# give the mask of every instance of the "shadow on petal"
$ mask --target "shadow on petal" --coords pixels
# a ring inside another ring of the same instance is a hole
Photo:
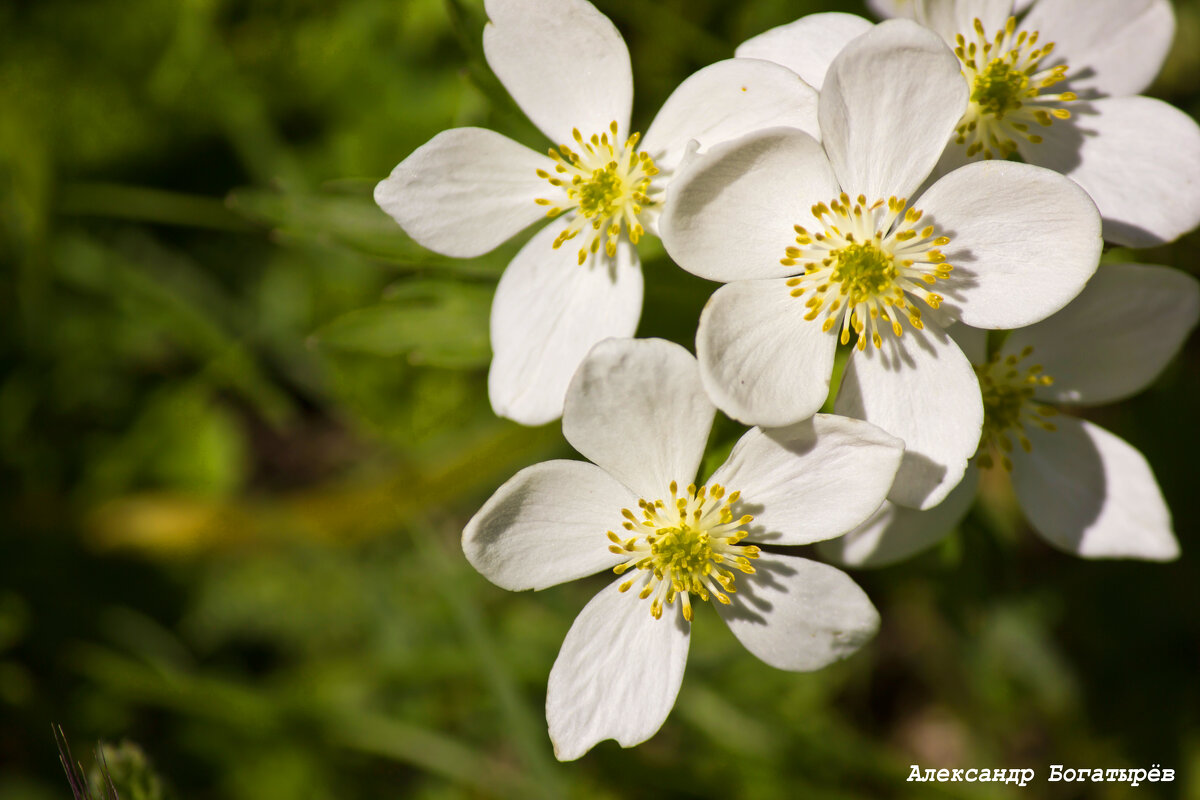
[[[935,447],[938,437],[946,432],[949,419],[957,413],[959,403],[942,401],[957,394],[946,395],[945,370],[930,371],[952,353],[961,360],[961,353],[945,331],[930,323],[924,330],[906,329],[902,338],[885,337],[882,348],[854,354],[850,366],[844,373],[836,407],[838,412],[874,423],[886,432],[905,440],[906,446],[890,499],[910,507],[923,506],[937,492],[949,490],[941,485],[948,475],[950,462],[941,463],[930,456],[943,451]],[[978,439],[978,428],[974,428],[969,446],[972,450]],[[968,373],[960,379],[977,387],[974,376]],[[968,452],[962,455],[964,467]]]
[[[1029,431],[1034,448],[1027,454],[1018,449],[1013,454],[1013,483],[1021,505],[1031,525],[1045,538],[1056,546],[1072,553],[1079,553],[1085,537],[1101,517],[1109,491],[1109,480],[1101,453],[1082,425],[1064,419],[1056,431]]]
[[[915,298],[910,299],[923,312],[931,310],[949,314],[956,319],[960,316],[959,307],[967,299],[964,290],[975,288],[978,284],[978,273],[965,266],[978,260],[966,242],[961,241],[958,231],[944,226],[933,212],[925,213],[923,222],[934,227],[936,235],[948,237],[951,243],[942,249],[948,261],[954,268],[947,279],[938,281],[929,289],[943,298],[937,309],[933,309],[924,302]],[[919,198],[914,207],[922,208]]]
[[[1168,243],[1167,239],[1149,230],[1136,225],[1106,218],[1103,223],[1105,239],[1111,240],[1115,242],[1137,242],[1144,247],[1156,246]]]
[[[816,448],[818,441],[817,435],[813,430],[814,426],[813,419],[810,418],[783,428],[769,429],[761,429],[764,435],[784,450],[797,456],[804,456]],[[782,538],[784,532],[769,530],[761,523],[754,522],[744,528],[748,533],[748,539],[753,542],[766,543]],[[730,507],[735,519],[748,514],[756,518],[763,513],[765,505],[740,499]],[[798,436],[797,432],[803,428],[807,428],[807,435]]]
[[[1081,86],[1087,81],[1095,77],[1097,73],[1091,65],[1070,70],[1066,81],[1056,87],[1058,92],[1073,91],[1082,101],[1101,99],[1106,96],[1094,87]],[[1051,61],[1046,63],[1046,67],[1065,65],[1069,66],[1064,58],[1058,57]]]
[[[788,565],[777,560],[755,563],[756,571],[753,575],[738,575],[736,586],[737,591],[730,595],[731,605],[724,610],[726,619],[745,621],[763,625],[767,625],[767,619],[762,615],[774,611],[774,605],[763,597],[756,589],[767,589],[786,594],[788,590],[787,583],[779,579],[796,575],[798,571]]]

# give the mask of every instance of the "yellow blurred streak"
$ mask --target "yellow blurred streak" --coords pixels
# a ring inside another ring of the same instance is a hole
[[[156,494],[149,493],[116,499],[96,508],[86,519],[85,537],[99,549],[132,548],[160,555],[187,555],[202,546],[211,545],[219,540],[230,539],[240,530],[250,527],[251,521],[239,510],[215,500],[168,493]]]
[[[414,515],[494,487],[518,469],[561,446],[556,427],[528,429],[501,422],[467,450],[442,463],[398,470],[369,482],[320,485],[306,490],[272,496],[237,498],[213,498],[174,492],[142,492],[103,502],[85,516],[84,539],[98,550],[132,549],[154,557],[187,558],[207,551],[263,547],[290,541],[348,544],[392,532]]]
[[[994,531],[1011,542],[1015,540],[1023,524],[1023,514],[1013,488],[1011,474],[999,466],[988,469],[980,469],[980,480],[978,500],[978,508],[989,520]]]

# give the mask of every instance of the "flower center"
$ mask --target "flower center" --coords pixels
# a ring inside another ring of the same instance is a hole
[[[577,149],[565,144],[548,152],[555,161],[554,174],[542,169],[537,170],[537,175],[565,192],[565,196],[554,200],[539,197],[537,205],[550,206],[546,215],[551,218],[575,209],[574,219],[552,244],[555,249],[583,234],[578,256],[580,266],[586,261],[589,253],[598,253],[602,242],[609,257],[614,256],[622,227],[626,230],[631,242],[636,244],[645,231],[640,217],[647,209],[658,205],[661,199],[649,197],[652,180],[659,171],[649,153],[635,150],[641,134],[634,133],[622,146],[618,145],[618,126],[614,120],[607,132],[584,139],[578,128],[573,131]]]
[[[1029,83],[1029,78],[1025,73],[1018,71],[1007,62],[998,58],[992,60],[983,71],[977,74],[970,100],[978,105],[982,112],[1001,118],[1006,112],[1020,108]]]
[[[1049,127],[1055,119],[1068,119],[1072,114],[1060,104],[1077,100],[1074,92],[1048,93],[1043,91],[1066,79],[1067,66],[1063,64],[1044,69],[1040,65],[1054,50],[1053,42],[1037,47],[1039,32],[1015,32],[1016,20],[1010,16],[1004,28],[989,40],[979,19],[975,19],[973,37],[970,41],[962,34],[957,34],[955,52],[963,66],[963,73],[971,89],[968,106],[956,129],[955,142],[966,147],[966,156],[971,157],[981,154],[984,159],[1006,158],[1017,152],[1016,138],[1023,138],[1032,144],[1040,143],[1043,137],[1030,131],[1033,125]]]
[[[851,244],[838,251],[835,273],[849,296],[863,296],[876,295],[886,291],[893,283],[897,273],[894,256],[872,244]]]
[[[803,265],[805,272],[786,281],[794,298],[809,292],[807,321],[824,316],[823,331],[840,327],[840,343],[848,344],[851,328],[857,336],[857,349],[864,350],[868,339],[878,348],[882,346],[880,321],[898,337],[902,335],[901,318],[905,318],[914,329],[924,329],[919,308],[910,301],[910,295],[937,309],[943,298],[925,287],[948,277],[953,269],[939,249],[951,241],[947,236],[934,237],[934,226],[916,227],[924,212],[906,206],[906,200],[893,197],[868,204],[863,194],[853,203],[845,192],[838,199],[813,206],[812,211],[825,230],[814,233],[795,225],[797,247],[788,247],[781,264],[789,267]]]
[[[730,604],[728,593],[735,593],[735,570],[748,574],[756,572],[750,561],[760,555],[758,546],[738,544],[748,533],[741,528],[754,519],[749,514],[734,520],[732,506],[740,497],[739,491],[725,495],[725,489],[715,483],[711,488],[689,485],[683,495],[679,495],[677,482],[669,485],[670,500],[639,500],[640,517],[629,509],[622,509],[623,527],[633,535],[626,540],[609,530],[610,551],[628,558],[613,569],[619,575],[634,568],[645,574],[630,578],[618,587],[625,593],[640,579],[644,584],[638,596],[642,599],[651,598],[650,612],[656,618],[661,618],[664,605],[672,605],[677,595],[680,599],[683,615],[689,622],[694,618],[689,595],[695,594],[705,601],[712,597],[722,604]]]
[[[1048,431],[1056,431],[1056,426],[1047,420],[1058,413],[1056,408],[1034,401],[1033,396],[1038,386],[1050,386],[1053,382],[1051,377],[1044,374],[1042,364],[1033,364],[1024,369],[1018,366],[1033,353],[1032,347],[1027,347],[1018,355],[1009,355],[1003,358],[996,354],[984,366],[974,366],[981,387],[984,409],[984,421],[979,448],[977,463],[981,468],[991,468],[995,464],[994,454],[998,454],[1005,469],[1011,472],[1013,463],[1008,455],[1013,449],[1012,435],[1026,452],[1030,452],[1033,446],[1025,433],[1025,424],[1034,425]]]

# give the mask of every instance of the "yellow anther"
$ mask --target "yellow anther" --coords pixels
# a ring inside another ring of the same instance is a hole
[[[1026,426],[1030,425],[1052,432],[1057,427],[1045,419],[1058,413],[1056,408],[1038,402],[1034,397],[1037,387],[1051,385],[1053,381],[1041,364],[1033,364],[1023,369],[1018,366],[1032,355],[1033,347],[1025,347],[1020,354],[995,355],[984,365],[974,367],[981,386],[985,415],[977,457],[978,466],[985,468],[994,466],[997,454],[1005,469],[1011,471],[1013,462],[1006,454],[1014,450],[1011,437],[1015,437],[1019,446],[1027,453],[1033,448],[1026,434]]]
[[[758,557],[758,547],[737,544],[748,534],[743,527],[753,521],[752,515],[742,515],[733,522],[732,506],[740,497],[739,492],[726,493],[725,487],[689,485],[683,495],[679,495],[678,485],[673,481],[669,487],[671,498],[670,502],[638,500],[646,518],[637,522],[634,537],[623,542],[610,530],[609,539],[622,547],[611,546],[610,550],[621,553],[626,559],[613,569],[618,575],[635,568],[645,573],[639,598],[652,598],[650,612],[657,619],[679,596],[681,612],[685,619],[692,620],[691,594],[728,603],[726,592],[733,593],[733,574],[719,569],[716,564],[729,563],[746,575],[755,572],[749,560]],[[619,585],[623,593],[640,580],[635,577]],[[633,513],[623,508],[621,514],[627,518]]]
[[[956,35],[956,52],[971,92],[967,107],[956,129],[955,142],[965,147],[967,157],[1008,158],[1018,151],[1018,138],[1037,145],[1042,137],[1028,133],[1032,122],[1047,127],[1056,119],[1068,119],[1071,113],[1060,104],[1076,101],[1077,97],[1074,92],[1048,93],[1044,91],[1067,78],[1067,66],[1062,64],[1042,69],[1041,64],[1054,50],[1053,42],[1035,48],[1039,37],[1037,31],[1015,33],[1016,19],[1010,16],[1003,28],[989,41],[979,19],[974,20],[974,41],[968,43],[963,34]]]
[[[787,247],[781,265],[803,268],[804,272],[785,281],[791,296],[798,297],[813,289],[805,302],[805,320],[821,320],[822,331],[836,333],[841,344],[849,344],[852,330],[859,350],[865,349],[868,342],[882,348],[881,331],[891,330],[898,338],[902,333],[900,318],[919,319],[919,313],[906,297],[910,294],[936,308],[942,298],[922,287],[948,277],[953,268],[938,247],[950,244],[949,236],[935,237],[935,225],[927,224],[919,229],[913,227],[923,219],[922,210],[908,207],[906,200],[894,197],[869,203],[861,194],[852,206],[846,192],[828,204],[818,203],[811,208],[825,230],[811,237],[806,229],[797,224],[796,246]],[[894,316],[893,308],[902,313]]]
[[[636,244],[645,231],[640,216],[647,209],[658,207],[661,198],[653,194],[652,179],[659,172],[649,154],[635,150],[640,135],[634,134],[619,148],[618,125],[614,120],[605,133],[593,134],[586,141],[578,128],[571,131],[575,141],[580,147],[579,153],[564,143],[549,153],[555,162],[555,172],[568,176],[566,181],[553,176],[540,168],[535,173],[565,194],[557,200],[537,199],[537,205],[556,205],[546,215],[553,217],[567,211],[575,211],[566,231],[552,244],[555,249],[582,232],[586,232],[577,254],[580,266],[602,249],[609,258],[615,257],[622,229],[626,231],[632,244]]]

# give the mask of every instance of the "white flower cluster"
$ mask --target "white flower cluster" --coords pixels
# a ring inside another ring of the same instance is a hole
[[[1053,545],[1080,556],[1169,560],[1179,553],[1168,510],[1143,456],[1115,435],[1057,409],[1123,399],[1151,383],[1178,350],[1200,315],[1198,282],[1172,269],[1099,262],[1104,240],[1135,247],[1170,241],[1200,224],[1200,129],[1190,117],[1160,101],[1138,96],[1161,67],[1175,25],[1168,0],[873,0],[882,23],[839,12],[813,15],[757,36],[679,85],[642,136],[631,132],[632,76],[628,51],[613,24],[585,0],[486,0],[485,57],[499,80],[554,147],[544,156],[487,129],[445,130],[408,157],[376,189],[376,200],[419,244],[453,257],[481,255],[538,220],[550,220],[517,254],[499,282],[492,309],[489,394],[495,413],[529,425],[561,418],[565,439],[592,462],[552,461],[523,470],[501,487],[468,524],[462,538],[467,559],[489,580],[509,590],[538,589],[610,569],[617,576],[575,620],[550,675],[546,714],[558,757],[575,759],[606,737],[630,747],[654,735],[675,702],[686,661],[694,600],[711,600],[735,635],[764,662],[788,670],[815,670],[856,650],[878,627],[878,614],[860,588],[838,569],[771,548],[820,542],[824,555],[851,567],[890,564],[932,544],[958,523],[973,501],[981,469],[1008,472],[1031,525]],[[643,302],[638,243],[647,234],[659,236],[672,259],[687,272],[721,283],[698,320],[695,356],[665,340],[634,340]],[[752,428],[704,485],[696,477],[717,409]],[[817,413],[828,398],[839,344],[848,355],[831,415]]]

